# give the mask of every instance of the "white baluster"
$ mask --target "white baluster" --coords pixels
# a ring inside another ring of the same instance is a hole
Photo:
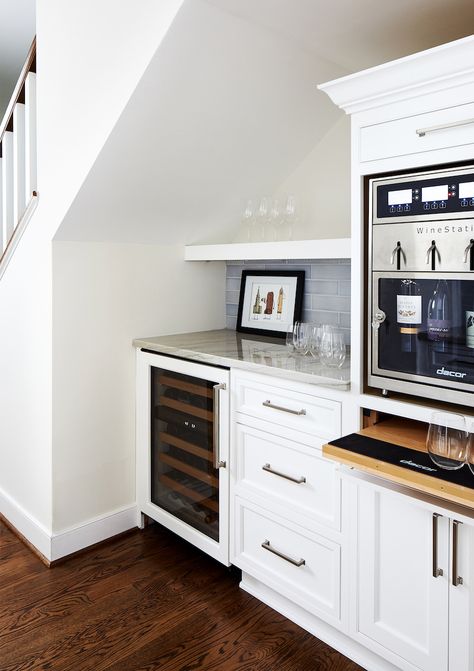
[[[25,82],[25,200],[27,204],[32,196],[33,191],[37,191],[37,145],[36,122],[36,73],[30,72],[27,76]]]
[[[5,131],[2,141],[2,196],[2,232],[3,246],[5,248],[12,235],[14,228],[13,197],[13,131]]]
[[[25,194],[25,104],[16,102],[13,113],[13,211],[14,229],[16,227],[25,210],[26,205]]]

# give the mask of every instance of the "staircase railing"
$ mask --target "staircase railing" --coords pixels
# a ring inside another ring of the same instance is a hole
[[[10,101],[0,126],[0,277],[2,276],[14,250],[18,243],[37,204],[38,197],[37,188],[36,107],[36,39],[34,39]]]

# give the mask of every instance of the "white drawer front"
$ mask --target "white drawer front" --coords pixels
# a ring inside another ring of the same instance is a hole
[[[309,525],[314,521],[340,530],[340,481],[335,462],[325,459],[318,450],[238,424],[236,428],[236,485],[241,489],[263,496],[273,511],[276,505],[281,506],[280,512],[297,523]]]
[[[474,143],[474,104],[467,104],[455,107],[395,120],[362,128],[360,132],[360,161],[368,161],[440,149]],[[425,135],[420,137],[416,130],[426,130]],[[436,129],[439,125],[444,128]],[[463,124],[450,126],[459,123]]]
[[[268,514],[237,498],[236,512],[238,523],[236,528],[240,530],[234,563],[254,577],[307,610],[333,623],[340,619],[340,545],[313,534],[306,535],[282,525]]]
[[[279,426],[326,439],[339,437],[341,429],[341,410],[339,402],[325,399],[305,393],[285,389],[267,384],[244,379],[238,379],[236,385],[236,411],[265,420]]]

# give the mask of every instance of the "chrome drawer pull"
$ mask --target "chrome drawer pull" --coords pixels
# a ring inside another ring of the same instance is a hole
[[[306,483],[306,478],[303,476],[297,478],[272,469],[270,464],[266,462],[266,464],[262,466],[262,470],[276,475],[283,478],[291,481],[298,484]]]
[[[300,416],[301,415],[306,415],[306,410],[304,409],[299,410],[295,410],[281,406],[276,405],[272,404],[270,400],[267,400],[262,403],[263,406],[277,410],[283,411],[292,414]]]
[[[459,121],[451,123],[424,128],[416,129],[416,134],[420,137],[422,137],[429,133],[448,129],[467,125],[474,124],[474,119],[467,119],[465,120]]]
[[[280,552],[272,547],[269,540],[265,540],[261,545],[262,548],[272,553],[288,562],[297,567],[305,565],[305,560],[303,559],[296,560]]]
[[[463,584],[463,578],[458,575],[458,527],[463,523],[457,520],[453,520],[452,553],[452,585],[455,587]]]

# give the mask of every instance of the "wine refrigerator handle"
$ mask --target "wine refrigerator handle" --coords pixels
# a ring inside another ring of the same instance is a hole
[[[213,406],[214,410],[213,423],[213,452],[214,468],[217,469],[226,467],[226,462],[220,459],[220,391],[226,389],[226,383],[221,383],[213,386]]]

